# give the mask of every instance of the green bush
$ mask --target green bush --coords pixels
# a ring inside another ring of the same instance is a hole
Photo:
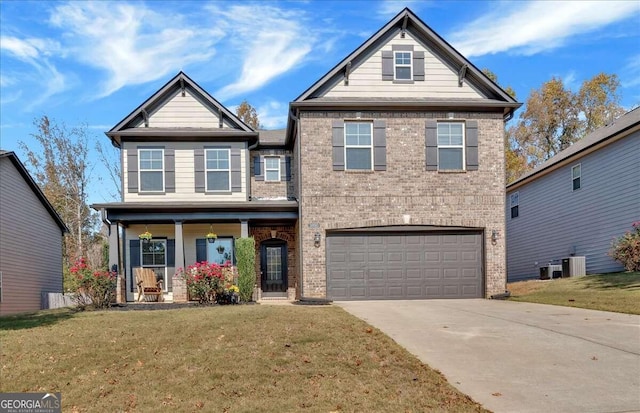
[[[627,271],[640,271],[640,221],[632,223],[633,231],[628,231],[622,236],[613,242],[613,244],[609,254],[614,260],[621,262]]]
[[[242,302],[251,302],[254,286],[256,282],[255,257],[255,242],[253,237],[249,237],[247,238],[241,238],[237,239],[235,244],[238,272],[238,281],[239,295]]]

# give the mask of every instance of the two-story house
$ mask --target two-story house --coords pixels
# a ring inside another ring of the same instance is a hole
[[[292,102],[286,131],[253,131],[182,72],[106,134],[122,149],[123,203],[96,205],[111,228],[111,259],[126,274],[128,299],[132,299],[131,267],[152,266],[164,279],[168,295],[173,291],[170,278],[175,269],[201,259],[224,261],[233,255],[233,237],[252,235],[257,239],[259,289],[267,295],[345,300],[366,299],[485,297],[504,291],[506,280],[505,240],[504,123],[520,105],[406,8]],[[136,235],[148,229],[153,235],[153,244],[142,251]],[[220,235],[214,244],[207,243],[203,237],[211,228]],[[173,294],[173,300],[184,299],[183,293]]]

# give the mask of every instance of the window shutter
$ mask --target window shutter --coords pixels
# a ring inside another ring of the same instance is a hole
[[[195,183],[195,193],[205,193],[205,172],[204,149],[194,149],[194,161]]]
[[[253,159],[254,159],[254,172],[255,180],[258,181],[264,181],[263,166],[263,158],[261,155],[257,154]]]
[[[287,169],[288,163],[287,161],[288,157],[286,156],[281,156],[280,159],[280,180],[283,181],[287,181],[288,179],[288,174],[289,176]]]
[[[426,158],[426,170],[437,170],[438,166],[437,161],[437,121],[433,120],[426,120],[425,136]]]
[[[374,171],[382,171],[386,170],[386,122],[383,120],[374,120],[373,125],[373,133],[374,167]]]
[[[207,259],[207,240],[203,238],[199,238],[201,239],[196,239],[196,262],[200,262],[208,260]]]
[[[242,189],[241,184],[241,152],[240,148],[231,148],[230,153],[231,186],[231,192],[241,192]]]
[[[130,240],[129,244],[130,248],[130,271],[131,279],[134,281],[130,283],[130,292],[134,292],[135,283],[135,279],[134,268],[140,266],[140,241],[136,239],[134,240]]]
[[[393,70],[394,70],[393,59],[393,51],[382,51],[382,81],[392,81],[394,77]]]
[[[479,163],[478,160],[478,122],[474,120],[466,121],[465,132],[465,136],[466,140],[465,144],[466,170],[478,170]]]
[[[165,193],[175,193],[175,150],[172,148],[164,150],[165,181]]]
[[[286,177],[285,175],[286,181],[290,181],[291,179],[291,156],[286,156],[285,159],[285,165]]]
[[[413,68],[413,81],[425,81],[425,72],[424,51],[415,51],[413,54],[413,60],[412,64]]]
[[[175,267],[175,239],[167,239],[167,250],[166,254],[167,267]]]
[[[344,147],[344,122],[341,120],[334,120],[332,124],[332,136],[333,158],[333,170],[345,170]]]
[[[127,166],[128,188],[128,193],[138,193],[138,157],[137,148],[127,149]]]

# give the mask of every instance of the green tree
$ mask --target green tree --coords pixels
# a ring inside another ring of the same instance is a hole
[[[243,100],[240,105],[236,109],[236,114],[244,123],[248,125],[254,129],[258,129],[260,125],[258,116],[256,110],[245,100]]]
[[[89,160],[88,133],[85,125],[68,129],[64,124],[58,125],[46,116],[33,120],[37,131],[31,135],[38,144],[20,142],[20,146],[27,155],[27,168],[49,201],[54,207],[71,231],[64,238],[63,262],[68,269],[75,260],[85,256],[95,238],[95,229],[97,222],[97,214],[91,211],[87,203],[87,188],[90,181],[90,173],[92,166]]]

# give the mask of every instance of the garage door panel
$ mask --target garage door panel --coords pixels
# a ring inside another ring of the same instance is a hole
[[[338,300],[393,299],[405,299],[483,297],[482,246],[482,235],[477,233],[443,234],[423,233],[419,234],[387,235],[328,235],[327,240],[327,293],[330,299]]]

